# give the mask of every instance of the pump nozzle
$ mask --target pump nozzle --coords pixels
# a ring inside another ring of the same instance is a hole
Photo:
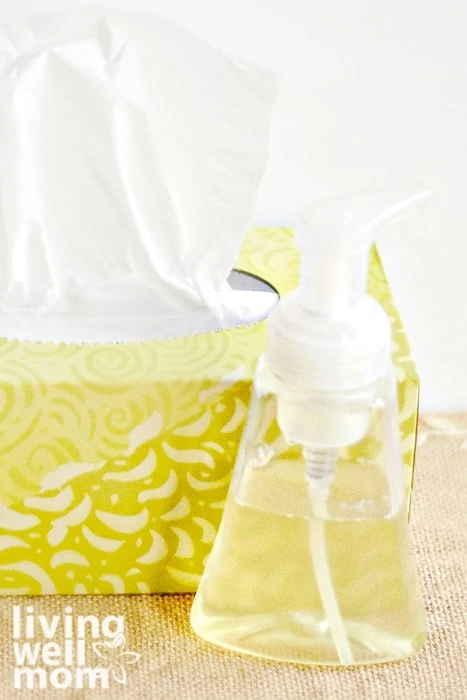
[[[417,209],[426,201],[430,194],[427,189],[411,188],[406,190],[372,192],[336,199],[325,199],[314,202],[300,212],[297,218],[297,242],[302,254],[302,263],[300,289],[300,300],[303,305],[316,313],[329,314],[344,313],[358,302],[365,293],[367,278],[369,249],[377,234],[387,226],[389,227]]]

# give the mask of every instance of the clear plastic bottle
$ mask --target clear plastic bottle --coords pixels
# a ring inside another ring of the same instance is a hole
[[[408,536],[407,510],[404,490],[395,379],[390,358],[390,323],[380,306],[365,294],[367,251],[374,225],[410,206],[415,197],[408,197],[364,221],[353,199],[337,208],[324,204],[312,209],[311,229],[318,232],[305,241],[300,289],[284,298],[270,317],[267,350],[258,367],[248,423],[241,444],[221,526],[192,608],[191,619],[195,632],[207,640],[230,649],[272,659],[311,664],[352,665],[405,659],[421,647],[425,637],[425,615]],[[308,230],[310,216],[306,214],[301,229]]]

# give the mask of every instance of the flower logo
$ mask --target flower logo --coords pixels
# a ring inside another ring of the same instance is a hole
[[[110,640],[102,642],[94,642],[92,645],[93,650],[103,661],[96,668],[104,669],[108,672],[112,671],[112,675],[115,681],[121,684],[125,684],[127,679],[127,671],[125,666],[137,663],[142,655],[131,651],[125,651],[126,641],[124,635],[120,633]]]

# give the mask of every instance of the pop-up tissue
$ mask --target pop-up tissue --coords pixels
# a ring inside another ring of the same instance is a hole
[[[216,329],[251,321],[266,310],[270,297],[256,295],[253,310],[251,295],[233,291],[227,282],[254,207],[258,188],[267,163],[269,128],[279,81],[270,71],[230,58],[166,20],[149,15],[91,9],[42,16],[0,32],[0,176],[1,205],[0,232],[2,263],[0,278],[0,322],[4,336],[37,340],[70,341],[148,340]]]
[[[146,15],[89,10],[44,16],[0,31],[0,242],[3,257],[0,273],[0,400],[0,593],[103,593],[195,590],[215,535],[246,415],[254,369],[265,342],[265,323],[261,321],[276,297],[272,293],[233,291],[227,280],[232,267],[265,280],[282,295],[297,285],[299,258],[288,229],[254,229],[243,239],[267,158],[268,131],[277,84],[268,71],[229,58],[165,20]],[[376,252],[370,262],[369,286],[393,320],[394,356],[399,382],[400,415],[408,493],[412,475],[419,379]]]

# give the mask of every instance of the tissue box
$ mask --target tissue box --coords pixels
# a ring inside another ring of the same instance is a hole
[[[254,325],[165,341],[95,345],[34,343],[0,340],[0,592],[5,594],[174,592],[195,590],[217,529],[247,411],[255,364],[265,345],[266,321]],[[394,357],[399,385],[400,420],[407,490],[411,492],[418,403],[418,379],[404,332],[375,248],[370,261],[369,289],[389,314],[393,323]],[[263,279],[283,295],[297,285],[299,261],[290,230],[261,228],[248,233],[236,268]]]

